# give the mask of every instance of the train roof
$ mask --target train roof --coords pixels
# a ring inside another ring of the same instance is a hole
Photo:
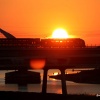
[[[20,39],[24,40],[29,39],[29,40],[34,39],[32,40],[39,39],[41,38],[0,38],[0,40],[22,40]]]
[[[84,40],[80,38],[49,38],[47,39],[40,39],[43,40]]]
[[[55,42],[55,40],[59,41],[63,41],[66,40],[64,41],[69,40],[81,40],[85,41],[83,39],[79,38],[50,38],[46,39],[42,38],[0,38],[0,40],[37,40],[50,41],[54,40]]]

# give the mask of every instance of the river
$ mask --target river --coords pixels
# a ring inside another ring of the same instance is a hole
[[[42,88],[42,81],[43,71],[39,71],[41,70],[37,71],[40,72],[41,78],[41,84],[29,84],[26,86],[19,86],[16,84],[5,84],[5,73],[7,72],[11,72],[9,71],[0,71],[0,91],[18,91],[27,92],[25,91],[30,92],[41,92]],[[88,94],[93,95],[100,94],[100,84],[91,84],[77,83],[69,81],[66,81],[67,89],[68,94]],[[48,73],[47,89],[47,93],[56,93],[61,94],[62,92],[61,85],[61,81],[59,80],[57,80],[49,78],[49,75],[52,75],[52,73],[57,72],[59,72],[59,70],[50,70]],[[66,71],[70,73],[72,71],[70,70],[68,71]]]

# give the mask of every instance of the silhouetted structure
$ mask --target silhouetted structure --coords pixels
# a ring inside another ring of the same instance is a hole
[[[100,76],[100,69],[94,69],[92,70],[84,70],[77,73],[71,74],[67,74],[65,75],[66,79],[66,80],[71,81],[73,81],[79,83],[85,83],[96,84],[100,84],[100,77],[97,76]],[[53,75],[52,75],[48,77],[53,78],[61,80],[61,74],[55,76]]]
[[[17,71],[13,72],[9,72],[5,74],[5,83],[8,84],[17,84],[21,85],[32,84],[40,84],[41,83],[41,79],[40,74],[39,72],[25,71]]]
[[[51,40],[47,39],[48,40],[43,40],[39,38],[40,39],[0,39],[1,44],[0,51],[0,70],[20,70],[22,74],[24,69],[26,70],[31,69],[33,68],[31,67],[30,66],[30,61],[36,59],[41,59],[45,60],[46,64],[45,62],[44,68],[41,68],[44,70],[43,81],[42,89],[42,93],[46,93],[47,85],[47,74],[49,69],[59,69],[61,72],[62,91],[63,94],[67,94],[66,86],[66,82],[65,71],[67,68],[99,68],[100,66],[100,48],[94,47],[96,48],[89,48],[85,47],[85,42],[81,39],[69,39],[67,42],[67,39],[63,40],[55,39]],[[68,43],[72,45],[72,46],[65,47]],[[74,42],[75,40],[77,44],[73,44]],[[63,44],[64,43],[66,44]]]
[[[15,38],[14,36],[7,32],[2,29],[0,29],[0,32],[8,39],[0,39],[0,47],[24,47],[27,48],[28,47],[35,48],[33,47],[37,48],[41,48],[39,47],[43,48],[50,47],[48,48],[53,48],[57,47],[62,48],[62,47],[67,48],[74,48],[81,47],[79,48],[85,47],[85,41],[82,39],[78,38],[74,38],[60,39],[47,39],[33,38]]]
[[[0,28],[0,32],[6,37],[11,39],[16,38],[11,34],[9,33]]]

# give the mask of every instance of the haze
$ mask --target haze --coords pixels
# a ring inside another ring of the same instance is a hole
[[[60,28],[67,30],[70,35],[84,39],[86,42],[86,44],[91,45],[91,44],[96,45],[100,45],[100,0],[34,0],[0,0],[0,28],[1,28],[13,34],[14,36],[19,37],[25,37],[32,38],[36,37],[45,38],[51,36],[52,33],[55,29]]]

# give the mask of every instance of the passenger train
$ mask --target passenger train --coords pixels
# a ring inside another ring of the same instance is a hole
[[[6,47],[10,48],[9,47],[15,48],[15,47],[19,48],[17,47],[24,48],[28,48],[26,47],[31,48],[31,47],[34,48],[47,48],[45,47],[51,48],[56,48],[54,47],[62,48],[60,47],[69,48],[74,48],[78,47],[81,48],[85,47],[85,41],[83,39],[77,38],[73,38],[59,39],[55,38],[57,39],[52,38],[50,39],[51,38],[47,39],[33,38],[17,38],[15,37],[11,34],[7,32],[0,28],[0,32],[7,38],[1,38],[0,41],[0,48]]]
[[[6,38],[8,39],[4,38],[2,39],[0,39],[0,48],[3,47],[25,47],[25,48],[29,47],[32,48],[30,47],[39,48],[55,48],[56,47],[63,48],[61,47],[66,48],[77,48],[77,47],[81,48],[85,47],[85,41],[82,39],[78,38],[74,38],[60,39],[53,39],[55,38],[47,39],[33,38]]]

